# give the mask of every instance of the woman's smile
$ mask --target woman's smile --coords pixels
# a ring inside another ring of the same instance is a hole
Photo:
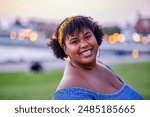
[[[87,50],[83,50],[80,54],[81,56],[86,57],[90,57],[91,56],[93,51],[92,50],[94,49],[85,49]]]

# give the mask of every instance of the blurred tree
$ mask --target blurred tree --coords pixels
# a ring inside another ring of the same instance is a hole
[[[120,27],[116,26],[112,26],[108,27],[105,27],[103,28],[105,33],[110,35],[114,33],[120,33],[121,31]]]

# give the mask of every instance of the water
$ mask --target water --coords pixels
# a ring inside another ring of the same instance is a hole
[[[21,71],[26,72],[30,71],[30,68],[34,61],[35,62],[39,62],[43,67],[45,71],[49,70],[58,69],[62,69],[65,67],[66,63],[65,61],[56,59],[53,54],[53,52],[49,49],[51,48],[46,47],[40,48],[42,47],[21,46],[13,45],[5,44],[7,45],[0,45],[0,72],[8,72]],[[137,58],[133,58],[131,55],[131,51],[127,51],[129,52],[126,54],[116,54],[116,51],[110,48],[109,48],[105,45],[103,45],[100,49],[100,56],[97,58],[106,64],[114,64],[131,62],[148,61],[150,61],[150,54],[148,53],[146,53],[140,54],[141,55]],[[108,48],[104,48],[104,46],[106,47]]]

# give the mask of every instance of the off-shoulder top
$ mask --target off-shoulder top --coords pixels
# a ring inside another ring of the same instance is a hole
[[[61,89],[55,92],[55,93],[52,98],[54,100],[143,100],[144,98],[135,90],[125,83],[124,84],[121,89],[116,92],[112,94],[105,94],[92,91],[84,88],[76,87],[72,87]]]

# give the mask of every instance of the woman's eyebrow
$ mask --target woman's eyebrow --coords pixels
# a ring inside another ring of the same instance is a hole
[[[85,35],[92,34],[90,33],[92,32],[88,31],[83,35],[87,36]]]
[[[76,37],[71,37],[69,40],[69,41],[77,39],[79,37],[74,36]]]

